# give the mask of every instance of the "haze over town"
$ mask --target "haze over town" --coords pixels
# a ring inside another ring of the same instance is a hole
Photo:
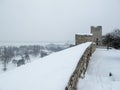
[[[118,0],[93,0],[87,1],[89,0],[0,0],[0,41],[74,41],[75,32],[76,33],[89,33],[90,31],[90,27],[91,25],[96,26],[101,25],[103,28],[103,34],[105,34],[111,31],[116,28],[120,28],[119,24],[120,22],[120,17],[119,19],[120,13],[120,1]]]

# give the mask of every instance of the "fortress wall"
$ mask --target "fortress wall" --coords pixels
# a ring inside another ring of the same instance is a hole
[[[100,47],[102,44],[102,26],[96,26],[98,27],[91,26],[91,32],[93,35],[93,42],[97,42]],[[98,40],[97,41],[97,39],[98,39]]]
[[[89,42],[93,41],[93,37],[90,35],[77,35],[76,33],[75,38],[75,44],[77,45],[82,43]]]
[[[77,85],[79,78],[84,78],[85,77],[85,73],[87,69],[89,62],[90,58],[92,54],[95,50],[96,48],[96,46],[93,42],[85,51],[83,55],[82,54],[82,58],[81,56],[80,59],[75,69],[70,78],[68,82],[68,84],[65,88],[65,90],[77,90]]]

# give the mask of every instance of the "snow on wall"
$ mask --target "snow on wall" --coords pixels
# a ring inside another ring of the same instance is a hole
[[[88,35],[92,36],[94,34],[90,33],[76,33],[76,35]]]
[[[77,64],[80,58],[83,54],[87,47],[88,48],[91,44],[91,42],[87,42],[87,43],[82,44],[56,53],[54,53],[43,58],[35,61],[31,63],[18,67],[18,68],[0,75],[0,90],[64,90],[69,80],[69,78],[73,71],[74,71]]]
[[[96,49],[96,45],[92,43],[85,51],[81,58],[80,59],[72,75],[71,76],[67,86],[66,86],[65,90],[77,90],[77,85],[79,78],[84,78],[85,77],[85,73],[87,69],[89,63],[90,57],[95,50]]]

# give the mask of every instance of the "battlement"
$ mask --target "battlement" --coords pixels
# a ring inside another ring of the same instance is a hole
[[[96,33],[97,32],[102,34],[102,26],[96,26],[98,27],[91,26],[91,33]]]
[[[101,46],[102,44],[102,26],[96,26],[98,27],[91,26],[91,34],[85,35],[87,34],[82,35],[84,34],[76,34],[75,36],[76,44],[79,44],[90,41],[97,43],[95,44]]]

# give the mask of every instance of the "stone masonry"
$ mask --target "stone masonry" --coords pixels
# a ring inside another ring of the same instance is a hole
[[[96,48],[96,46],[93,42],[85,51],[79,61],[75,69],[70,78],[66,87],[65,86],[65,90],[77,90],[77,85],[79,78],[84,78],[85,77],[85,73],[87,69],[89,63],[90,57],[95,50]]]
[[[98,27],[91,26],[91,34],[84,34],[86,35],[76,34],[75,37],[75,41],[76,45],[87,42],[91,42],[91,41],[96,43],[96,45],[101,46],[102,44],[102,26],[96,26]]]

